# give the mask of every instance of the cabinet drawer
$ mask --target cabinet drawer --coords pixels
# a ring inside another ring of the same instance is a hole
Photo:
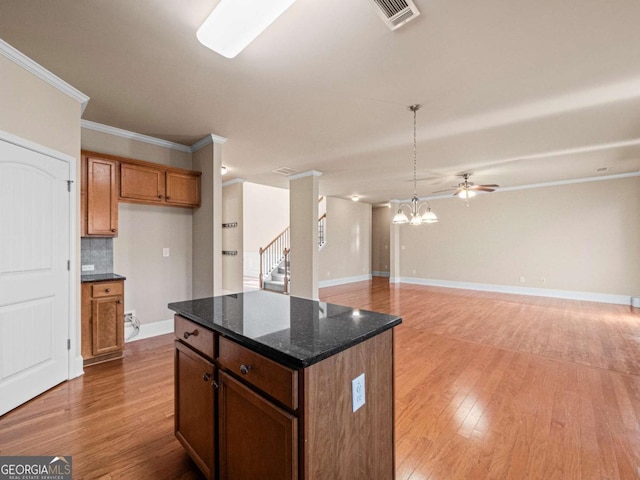
[[[179,315],[174,315],[174,330],[176,337],[196,350],[205,356],[211,359],[215,359],[215,333]]]
[[[298,372],[290,369],[221,336],[219,342],[219,361],[220,367],[226,369],[255,386],[283,404],[294,410],[298,409]]]
[[[111,282],[109,283],[99,283],[92,285],[92,297],[96,298],[112,296],[121,295],[123,294],[124,287],[123,286],[123,282]]]

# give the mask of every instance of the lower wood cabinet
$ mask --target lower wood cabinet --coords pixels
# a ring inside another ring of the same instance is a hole
[[[217,386],[215,380],[216,368],[212,363],[177,340],[175,346],[175,435],[208,480],[214,478],[215,470],[215,439],[214,432],[215,410],[215,401],[214,390]]]
[[[393,332],[389,330],[305,368],[292,369],[262,355],[231,339],[176,314],[175,322],[175,435],[207,479],[234,480],[322,480],[332,479],[367,480],[390,480],[394,478],[393,397]],[[351,399],[352,379],[366,373],[366,404],[354,413]]]
[[[82,284],[81,301],[81,314],[82,354],[84,361],[84,365],[88,365],[122,357],[124,350],[124,281],[110,281],[106,282],[90,282]]]
[[[283,410],[223,372],[219,372],[219,432],[220,478],[230,480],[260,479],[291,480],[298,478],[297,447],[297,418]]]

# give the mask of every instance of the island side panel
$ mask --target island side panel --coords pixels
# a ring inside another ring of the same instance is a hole
[[[305,441],[304,464],[305,480],[314,480],[343,478],[347,479],[389,480],[394,478],[394,451],[393,330],[391,329],[349,349],[339,353],[309,367],[304,370],[305,397],[304,402],[304,433]],[[352,380],[363,373],[365,377],[366,403],[355,412],[352,411]]]

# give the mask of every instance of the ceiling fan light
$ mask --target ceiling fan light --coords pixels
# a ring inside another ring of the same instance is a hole
[[[476,194],[476,192],[472,190],[466,189],[464,189],[458,193],[458,197],[462,199],[468,199],[474,197]]]
[[[405,213],[403,212],[399,209],[397,214],[394,217],[392,221],[393,224],[404,224],[409,223],[409,220]]]
[[[234,58],[259,35],[288,8],[293,4],[295,0],[221,0],[197,31],[196,35],[200,43],[219,54],[228,58]]]

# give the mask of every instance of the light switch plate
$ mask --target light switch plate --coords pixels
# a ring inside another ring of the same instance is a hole
[[[170,249],[166,247],[164,248],[163,249],[163,257],[169,257],[170,255]]]
[[[82,265],[81,268],[82,272],[85,272],[94,271],[95,269],[94,265]]]
[[[352,411],[355,412],[365,404],[365,375],[364,373],[352,380]]]

